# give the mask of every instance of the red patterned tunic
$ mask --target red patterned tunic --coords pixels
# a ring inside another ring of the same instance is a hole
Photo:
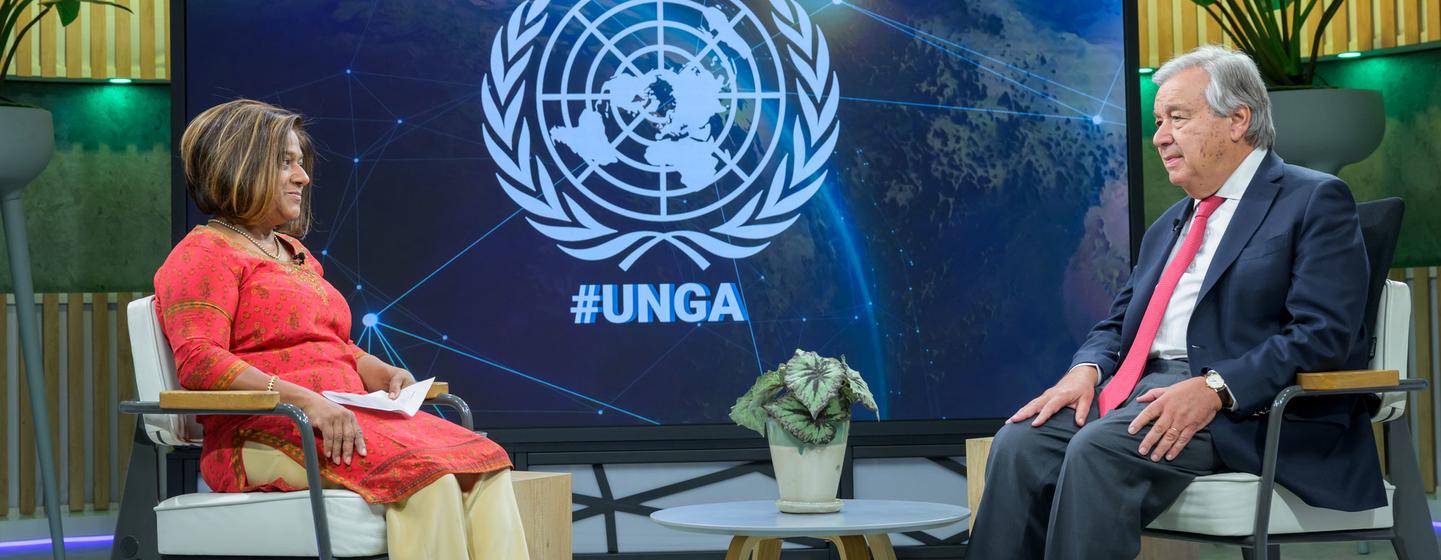
[[[189,390],[225,390],[247,366],[318,392],[324,390],[366,393],[355,362],[365,353],[350,341],[351,312],[344,298],[326,281],[319,262],[295,238],[280,236],[296,254],[307,254],[303,264],[286,264],[256,256],[214,230],[198,226],[175,247],[154,278],[163,329],[175,353],[180,384]],[[409,418],[397,413],[353,408],[365,439],[368,456],[355,455],[351,465],[336,465],[321,458],[322,477],[355,492],[371,503],[396,503],[445,474],[490,472],[512,466],[505,452],[496,444],[457,425],[423,412]],[[214,415],[198,418],[205,431],[201,463],[202,477],[213,490],[223,492],[295,490],[280,481],[248,481],[241,463],[241,446],[247,439],[276,448],[303,464],[298,429],[287,417]]]

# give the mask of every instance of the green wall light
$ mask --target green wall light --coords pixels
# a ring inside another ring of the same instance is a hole
[[[1360,57],[1362,53],[1357,51],[1349,51],[1347,52],[1339,53],[1336,58],[1344,59],[1348,59]]]
[[[1148,75],[1154,73],[1156,69],[1149,67],[1140,67],[1137,72],[1141,75]]]
[[[128,84],[132,83],[132,79],[128,78],[109,78],[107,81],[112,84]]]

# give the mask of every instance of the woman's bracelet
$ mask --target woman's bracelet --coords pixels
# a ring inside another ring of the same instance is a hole
[[[278,375],[272,375],[266,386],[266,391],[274,391],[274,385],[278,379]]]

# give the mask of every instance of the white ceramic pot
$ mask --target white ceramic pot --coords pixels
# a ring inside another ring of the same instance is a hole
[[[51,113],[43,109],[24,107],[0,107],[0,197],[21,191],[46,168],[52,156],[54,147],[54,135]]]
[[[767,435],[774,469],[779,488],[780,498],[777,503],[779,510],[786,513],[831,513],[841,510],[842,502],[837,498],[850,422],[846,421],[838,429],[838,433],[830,444],[818,446],[801,442],[782,429],[773,420],[767,422]]]

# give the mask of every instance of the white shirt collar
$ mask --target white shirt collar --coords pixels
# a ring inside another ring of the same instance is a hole
[[[1238,200],[1242,198],[1268,152],[1267,148],[1257,147],[1242,161],[1214,195],[1230,200]]]

